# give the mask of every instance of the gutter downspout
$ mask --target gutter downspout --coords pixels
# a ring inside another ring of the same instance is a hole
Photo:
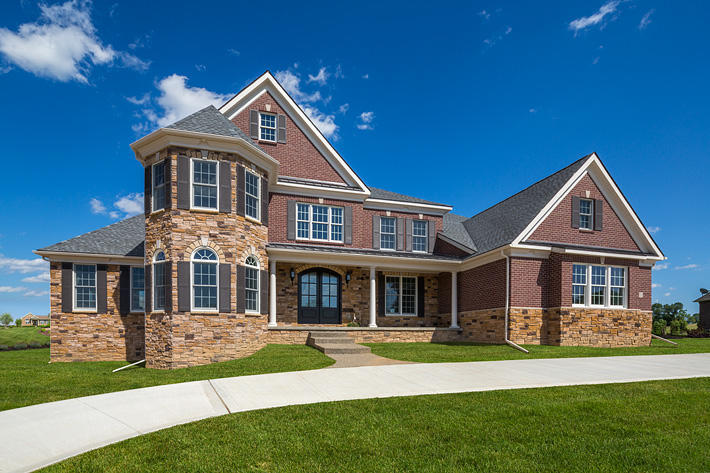
[[[528,355],[529,351],[509,340],[509,309],[510,287],[510,257],[503,250],[502,253],[506,260],[506,289],[505,312],[505,335],[504,335],[506,344]]]

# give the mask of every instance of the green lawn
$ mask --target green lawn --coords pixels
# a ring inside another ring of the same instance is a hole
[[[710,441],[710,378],[686,380],[518,390],[350,401],[280,408],[229,415],[163,430],[83,454],[46,469],[52,472],[211,472],[215,471],[254,472],[491,472],[710,472],[710,458],[705,447]]]
[[[10,347],[19,344],[28,344],[34,342],[42,344],[49,343],[49,335],[41,332],[39,327],[11,327],[9,328],[0,328],[0,345],[6,345]]]
[[[89,395],[150,386],[216,378],[322,368],[331,365],[334,361],[313,348],[303,345],[268,345],[250,357],[202,366],[172,370],[159,370],[136,367],[112,373],[113,369],[127,364],[127,362],[95,362],[49,363],[49,349],[41,349],[0,352],[0,410]]]
[[[368,344],[376,355],[398,360],[418,362],[445,362],[484,361],[539,358],[555,358],[601,356],[644,355],[651,355],[687,353],[699,353],[710,352],[710,339],[673,339],[679,346],[674,346],[654,339],[652,344],[646,347],[616,348],[568,347],[532,345],[522,345],[531,353],[525,354],[506,345],[499,345],[468,343],[390,343]]]

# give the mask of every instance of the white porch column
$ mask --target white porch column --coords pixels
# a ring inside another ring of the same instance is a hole
[[[269,299],[269,320],[268,327],[277,327],[276,316],[276,294],[277,290],[276,285],[276,260],[271,259],[269,263],[270,269],[270,276]]]
[[[376,320],[376,300],[377,302],[376,293],[376,271],[373,265],[370,269],[370,299],[369,310],[370,318],[369,327],[373,328],[377,327]]]
[[[457,291],[457,272],[453,271],[451,273],[451,328],[459,328],[458,321]]]

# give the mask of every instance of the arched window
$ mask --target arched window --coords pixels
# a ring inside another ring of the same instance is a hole
[[[157,311],[164,310],[166,305],[168,275],[166,269],[166,258],[163,251],[159,251],[155,253],[153,260],[153,296],[154,306],[153,310]]]
[[[252,256],[248,256],[245,261],[245,308],[247,312],[251,312],[258,313],[260,300],[259,295],[260,292],[259,263],[256,257]]]
[[[218,258],[213,250],[206,248],[202,248],[195,251],[192,256],[192,309],[204,311],[217,311],[218,307],[217,296],[218,292],[217,287],[217,270]]]

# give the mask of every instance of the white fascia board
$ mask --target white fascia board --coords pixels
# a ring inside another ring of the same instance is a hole
[[[267,71],[218,109],[231,120],[245,109],[263,93],[268,91],[284,110],[295,115],[303,125],[302,129],[314,145],[335,168],[340,170],[346,176],[340,176],[351,182],[347,184],[358,186],[369,195],[369,189],[333,147],[296,102],[289,95],[272,75]]]
[[[608,252],[593,250],[587,250],[564,248],[553,248],[553,252],[574,255],[590,256],[599,257],[621,259],[630,259],[642,261],[651,261],[656,262],[666,259],[663,257],[653,256],[647,255],[631,254]]]
[[[47,259],[52,262],[72,262],[109,264],[111,263],[129,265],[144,265],[144,257],[134,257],[114,255],[79,253],[60,252],[35,250],[34,253]]]
[[[358,202],[363,202],[367,196],[366,192],[347,189],[328,188],[312,185],[283,182],[277,182],[271,186],[270,191],[276,193],[280,193],[292,195],[300,195],[310,197],[319,197]]]
[[[409,212],[420,213],[427,213],[437,215],[442,215],[451,211],[453,207],[449,206],[418,203],[368,198],[364,204],[365,208],[380,210],[393,210],[397,211],[402,210]]]

